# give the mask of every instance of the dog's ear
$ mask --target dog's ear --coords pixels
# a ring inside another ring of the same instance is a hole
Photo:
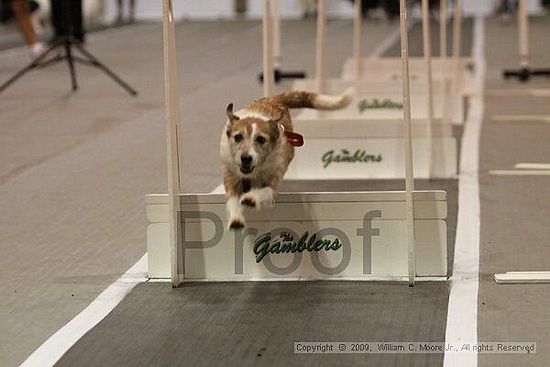
[[[283,114],[280,110],[279,113],[275,116],[270,119],[270,123],[275,124],[276,124],[280,123],[283,118]]]
[[[284,114],[280,113],[279,114],[271,119],[269,123],[270,123],[270,136],[272,141],[276,141],[279,137],[280,136],[281,124],[281,120],[283,119],[283,115]]]
[[[270,126],[269,133],[271,141],[274,142],[278,140],[280,135],[281,130],[280,123],[278,122],[270,122]]]
[[[229,103],[226,109],[226,114],[231,124],[232,123],[236,121],[239,120],[239,117],[233,114],[233,103]]]

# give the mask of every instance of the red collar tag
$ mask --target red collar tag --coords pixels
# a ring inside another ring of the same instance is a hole
[[[290,144],[296,147],[300,147],[301,146],[304,144],[303,136],[302,135],[297,133],[284,131],[285,136]]]

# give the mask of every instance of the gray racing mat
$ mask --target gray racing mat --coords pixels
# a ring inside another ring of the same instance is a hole
[[[56,365],[57,367],[92,366],[299,366],[442,366],[443,354],[294,354],[294,341],[373,341],[377,342],[410,341],[444,341],[449,288],[447,283],[421,283],[413,288],[397,283],[337,282],[325,282],[190,283],[173,290],[168,283],[147,283],[138,285],[126,299],[97,326],[76,343]]]

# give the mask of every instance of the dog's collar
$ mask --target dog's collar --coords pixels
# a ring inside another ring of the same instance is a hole
[[[286,138],[289,143],[290,144],[296,147],[301,147],[304,143],[303,136],[300,134],[288,131],[285,131],[284,125],[280,124],[279,124],[281,129],[283,132]]]

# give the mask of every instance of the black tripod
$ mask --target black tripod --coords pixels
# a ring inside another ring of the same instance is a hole
[[[275,83],[278,83],[285,79],[302,79],[306,78],[306,73],[301,71],[283,71],[275,67],[274,72],[274,79]],[[258,78],[261,84],[262,82],[263,84],[263,72],[258,74]]]
[[[527,0],[519,0],[518,9],[518,25],[520,68],[515,70],[503,70],[503,76],[505,79],[516,78],[523,82],[527,81],[532,77],[550,77],[550,68],[544,68],[536,69],[530,67],[530,57],[529,34],[529,20],[527,12]]]
[[[75,70],[75,62],[96,67],[103,71],[129,93],[133,96],[137,96],[137,91],[131,87],[83,47],[81,42],[72,36],[63,36],[57,40],[45,51],[29,64],[20,70],[4,83],[0,87],[0,93],[2,92],[18,79],[31,70],[51,65],[66,60],[68,64],[70,72],[72,86],[72,90],[77,90],[78,86]],[[73,54],[73,48],[79,51],[83,57],[77,56]],[[55,53],[54,57],[47,57]],[[61,51],[56,54],[55,50]]]
[[[528,81],[531,77],[550,77],[550,68],[546,69],[534,69],[527,67],[522,68],[514,70],[504,70],[503,75],[505,79],[513,78],[517,78],[521,81],[524,82]]]

